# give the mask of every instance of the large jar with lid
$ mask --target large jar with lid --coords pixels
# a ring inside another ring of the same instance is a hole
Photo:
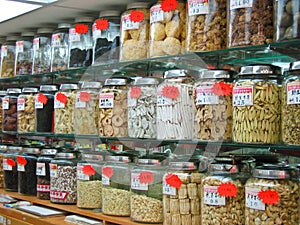
[[[273,0],[256,0],[250,1],[228,0],[227,3],[227,19],[228,27],[227,33],[228,37],[227,39],[229,48],[233,47],[250,46],[268,44],[273,41],[273,35],[274,31],[273,26]]]
[[[1,70],[0,77],[3,78],[9,78],[14,76],[14,71],[15,57],[15,53],[16,45],[15,47],[16,41],[20,38],[17,36],[9,36],[5,39],[7,40],[1,45],[1,61],[0,66],[1,64]]]
[[[3,131],[11,131],[16,132],[17,130],[17,102],[18,96],[21,92],[21,89],[17,88],[11,88],[7,89],[7,95],[2,98],[3,116]]]
[[[69,51],[68,46],[69,48],[69,29],[71,25],[67,23],[62,23],[58,24],[57,29],[52,33],[51,42],[51,72],[55,71],[66,70],[68,67]]]
[[[76,152],[70,152],[66,151],[57,153],[55,159],[51,160],[50,167],[50,201],[53,203],[72,204],[76,204],[77,200],[77,165],[79,158],[79,154]]]
[[[35,119],[36,121],[35,114],[35,96],[39,89],[35,88],[23,88],[22,90],[22,94],[19,95],[17,101],[17,107],[18,115],[17,119],[18,123],[18,132],[22,133],[33,132],[35,131]]]
[[[75,23],[69,30],[69,57],[68,68],[72,69],[73,68],[87,67],[91,65],[92,63],[93,55],[93,51],[92,30],[93,18],[91,17],[79,17],[75,19]]]
[[[176,4],[171,5],[167,4],[167,0],[160,0],[150,8],[150,57],[154,57],[168,55],[173,55],[184,54],[186,47],[186,11],[185,4],[186,4],[184,0],[178,0]]]
[[[234,84],[233,93],[233,123],[232,127],[233,131],[233,141],[245,143],[265,143],[274,144],[279,142],[280,138],[280,132],[281,110],[280,106],[281,97],[279,84],[279,80],[281,72],[281,68],[271,65],[253,65],[241,67],[238,77]]]
[[[3,49],[1,48],[5,41],[6,41],[6,37],[2,36],[0,36],[0,49]],[[1,67],[2,59],[1,61],[2,57],[1,55],[2,55],[1,51],[0,53],[0,78],[1,76]]]
[[[41,85],[40,87],[40,91],[39,93],[35,95],[35,119],[36,117],[35,126],[36,126],[35,131],[38,132],[47,133],[51,133],[53,132],[54,120],[54,96],[58,88],[54,85]]]
[[[105,214],[115,216],[130,216],[130,194],[131,176],[130,172],[131,172],[132,165],[129,160],[128,156],[108,156],[105,158],[106,162],[102,168],[102,182],[103,186],[102,191],[102,212]]]
[[[78,85],[76,84],[61,84],[59,91],[55,94],[54,101],[54,131],[55,133],[64,134],[74,134],[74,112],[76,97],[76,90],[78,89]]]
[[[112,77],[105,80],[104,85],[100,92],[99,97],[99,135],[107,137],[123,137],[128,135],[128,126],[127,121],[128,117],[127,100],[128,89],[127,85],[129,81],[127,78],[123,77],[117,78]]]
[[[260,224],[264,225],[271,224],[299,224],[299,198],[300,200],[299,191],[299,181],[298,177],[299,172],[296,168],[286,165],[272,165],[271,164],[260,166],[255,168],[252,172],[253,177],[248,180],[245,187],[246,196],[245,221],[244,225]]]
[[[201,224],[201,208],[200,210],[201,200],[200,194],[201,186],[201,182],[203,175],[197,169],[196,162],[170,162],[168,172],[164,175],[163,180],[163,204],[164,220],[164,224],[169,225],[174,224],[178,225],[195,224]]]
[[[127,5],[127,9],[121,16],[121,34],[120,61],[127,61],[148,58],[149,38],[150,21],[149,2],[134,2]]]
[[[4,155],[7,151],[8,146],[4,144],[1,144],[0,147],[0,188],[4,188],[4,170],[3,165],[4,165],[3,163],[4,159]]]
[[[98,133],[99,110],[99,93],[101,86],[101,82],[83,82],[81,85],[81,89],[77,91],[76,96],[74,116],[74,128],[75,134],[82,135],[97,135]]]
[[[281,104],[282,108],[281,115],[282,113],[281,126],[282,141],[286,144],[291,144],[300,145],[300,121],[299,117],[300,109],[300,61],[295,62],[290,64],[289,71],[286,72],[282,86],[282,95],[281,99],[282,103]]]
[[[193,106],[194,102],[193,91],[194,79],[190,75],[191,71],[185,70],[174,69],[165,72],[164,76],[165,80],[158,86],[157,97],[157,137],[160,139],[192,139],[193,133]]]
[[[206,70],[199,73],[197,81],[195,84],[194,91],[196,97],[194,100],[195,111],[194,118],[194,138],[205,141],[230,141],[232,133],[232,99],[233,77],[233,72],[225,70]]]
[[[32,74],[33,51],[33,42],[34,32],[22,32],[20,37],[16,43],[15,63],[15,69],[14,71],[15,75],[25,75]]]
[[[33,69],[32,73],[34,74],[38,74],[48,72],[52,71],[51,70],[51,39],[53,31],[53,29],[51,28],[40,28],[37,30],[37,34],[34,38],[33,41],[33,49],[34,53],[33,64]]]
[[[2,133],[3,118],[3,101],[2,99],[5,95],[6,97],[6,91],[0,91],[0,130]]]
[[[186,47],[188,52],[200,52],[218,50],[226,48],[227,44],[227,40],[226,31],[227,19],[226,6],[227,2],[224,0],[198,1],[188,0],[187,5],[188,9],[187,10],[187,42]]]
[[[157,114],[156,110],[157,106],[157,87],[161,80],[162,79],[157,78],[143,77],[145,78],[136,79],[133,84],[129,87],[128,98],[128,136],[135,138],[157,138],[157,129],[156,124]]]
[[[96,65],[106,63],[117,62],[119,59],[120,34],[120,11],[114,10],[108,10],[104,11],[101,11],[97,20],[95,20],[92,28],[93,30],[93,65]]]

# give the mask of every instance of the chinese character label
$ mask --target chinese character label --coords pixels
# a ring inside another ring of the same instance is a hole
[[[218,186],[206,186],[205,184],[204,189],[204,204],[208,205],[223,206],[225,205],[225,196],[220,196],[218,193]]]
[[[17,41],[16,44],[16,51],[17,53],[21,53],[24,52],[24,42],[22,41]]]
[[[287,99],[287,104],[300,104],[300,82],[294,82],[287,84],[287,97],[286,95]]]
[[[43,163],[37,162],[36,169],[36,175],[41,176],[46,176],[46,167],[45,163]]]
[[[196,105],[202,105],[215,104],[219,104],[219,97],[213,93],[213,86],[208,86],[204,87],[197,87],[196,92]]]
[[[113,108],[114,106],[114,93],[101,93],[99,97],[99,108]]]
[[[25,107],[25,99],[21,98],[18,98],[17,101],[17,111],[24,111]]]
[[[259,210],[265,210],[265,205],[260,199],[258,196],[260,189],[254,188],[250,188],[246,187],[245,190],[246,203],[246,207]]]
[[[233,88],[233,106],[252,106],[253,104],[253,86],[239,86]]]
[[[140,174],[141,173],[132,173],[131,176],[131,188],[135,190],[148,190],[148,184],[144,183],[141,183],[139,178]]]
[[[60,47],[61,43],[61,39],[60,34],[53,34],[52,37],[52,47]]]
[[[193,16],[203,14],[208,14],[209,12],[209,7],[208,0],[188,0],[188,10],[189,16]]]
[[[80,34],[77,33],[75,28],[70,28],[69,31],[69,42],[80,42]]]
[[[152,7],[150,11],[150,23],[152,23],[159,22],[164,20],[164,13],[161,8],[161,7],[160,3],[159,5],[155,6]]]
[[[126,30],[139,29],[140,24],[139,22],[135,22],[131,21],[129,15],[125,15],[127,16],[123,16],[122,19],[122,30]]]
[[[9,109],[9,98],[2,98],[2,108],[6,110]]]
[[[175,196],[176,194],[176,189],[175,187],[171,187],[169,184],[168,185],[164,179],[163,184],[163,194],[170,195],[171,195]]]
[[[241,8],[245,8],[250,7],[252,8],[253,2],[253,0],[230,0],[230,10]]]
[[[77,176],[78,180],[83,180],[87,181],[91,179],[90,178],[88,175],[84,174],[83,170],[83,166],[82,165],[78,165],[77,168]]]
[[[39,38],[34,38],[33,41],[33,49],[34,51],[39,50]]]
[[[2,58],[7,56],[7,54],[8,46],[4,45],[2,45],[1,48],[1,56]]]

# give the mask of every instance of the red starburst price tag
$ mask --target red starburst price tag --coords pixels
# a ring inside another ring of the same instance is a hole
[[[178,87],[173,86],[165,85],[162,90],[162,96],[166,97],[167,98],[173,99],[177,99],[178,95],[179,95],[179,91]]]
[[[232,94],[233,86],[232,84],[229,84],[222,81],[223,82],[216,82],[213,86],[213,92],[215,95],[222,96],[228,96]]]
[[[38,102],[40,102],[44,104],[47,104],[48,98],[43,94],[39,94],[38,97]]]
[[[66,104],[68,100],[67,96],[63,93],[59,92],[61,93],[57,93],[56,96],[56,100],[64,104]]]
[[[236,185],[230,182],[226,183],[224,183],[219,185],[218,189],[218,193],[220,196],[231,197],[236,197],[238,189],[237,189]]]
[[[148,171],[146,172],[141,172],[139,176],[139,182],[143,184],[143,183],[145,184],[149,184],[153,182],[154,181],[154,177],[152,172],[148,172]]]
[[[95,171],[92,165],[84,165],[82,169],[83,173],[86,175],[91,176],[95,175]]]
[[[141,94],[141,88],[139,87],[131,87],[130,90],[130,97],[133,98],[138,98]]]
[[[176,187],[174,188],[180,189],[180,188],[182,184],[182,182],[180,178],[175,174],[168,174],[165,179],[167,184],[171,186],[172,187]]]
[[[87,92],[80,92],[80,93],[79,97],[80,101],[85,102],[87,102],[91,100],[91,95]]]
[[[163,0],[161,4],[161,9],[165,12],[167,12],[175,10],[177,8],[178,4],[177,0]]]
[[[132,10],[130,14],[130,17],[129,17],[132,22],[140,22],[144,20],[144,12],[136,10]]]
[[[10,166],[16,166],[16,162],[12,159],[6,159],[7,164]]]
[[[109,26],[109,23],[107,19],[100,19],[96,20],[96,29],[99,30],[107,30]]]
[[[20,166],[21,165],[25,166],[27,164],[27,160],[22,156],[17,156],[17,162]]]
[[[88,25],[84,24],[76,24],[75,26],[75,30],[77,34],[86,34],[88,31]]]
[[[114,173],[113,168],[112,168],[108,166],[107,167],[103,167],[102,170],[102,174],[109,178],[111,178],[112,177]]]
[[[279,199],[280,197],[277,191],[271,190],[261,190],[258,194],[258,196],[261,200],[263,203],[268,204],[277,204],[279,203]]]

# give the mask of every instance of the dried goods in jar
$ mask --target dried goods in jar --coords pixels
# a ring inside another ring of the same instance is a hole
[[[96,180],[86,181],[78,180],[77,183],[77,197],[78,195],[77,202],[77,206],[81,208],[101,208],[102,202],[102,181],[100,180]],[[83,197],[78,197],[81,196]]]
[[[103,188],[102,191],[102,212],[109,215],[122,216],[129,216],[130,214],[130,191],[118,189],[116,188],[112,188],[106,189],[108,188]]]
[[[9,78],[14,76],[15,55],[15,49],[16,51],[15,43],[18,39],[20,37],[14,36],[9,36],[5,39],[7,40],[1,45],[1,64],[0,62],[1,67],[0,76],[2,78]]]
[[[2,98],[3,116],[3,131],[12,131],[16,132],[17,130],[17,100],[18,96],[21,92],[21,89],[19,89],[15,88],[17,89],[9,89],[7,90],[7,94],[6,96]]]

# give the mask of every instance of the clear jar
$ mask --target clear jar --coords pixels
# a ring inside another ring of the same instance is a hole
[[[282,109],[281,113],[282,117],[281,122],[281,128],[282,140],[285,144],[300,145],[300,122],[299,118],[300,110],[300,62],[298,61],[290,64],[289,71],[286,72],[282,86],[282,90],[281,103]]]
[[[69,51],[68,46],[69,48],[69,29],[72,25],[65,23],[60,23],[57,28],[53,33],[51,39],[51,72],[63,70],[66,70],[68,67]]]
[[[84,135],[98,135],[99,108],[99,93],[101,86],[101,82],[83,82],[81,85],[81,89],[77,91],[76,96],[75,108],[74,115],[74,128],[75,134]]]
[[[168,171],[163,178],[163,204],[164,220],[164,224],[168,225],[175,224],[181,225],[190,224],[201,224],[201,211],[200,207],[201,201],[200,194],[201,186],[201,182],[203,175],[197,171],[197,165],[193,162],[170,162],[169,165]]]
[[[54,121],[54,96],[58,88],[54,85],[41,85],[40,87],[40,91],[39,93],[35,95],[35,119],[36,117],[35,126],[36,126],[35,130],[36,132],[45,133],[53,133]]]
[[[226,33],[227,25],[226,0],[218,0],[206,1],[198,0],[194,1],[192,0],[188,0],[187,7],[188,7],[187,14],[187,42],[186,47],[188,52],[198,52],[211,51],[216,50],[225,49],[227,45],[227,38]]]
[[[130,86],[128,94],[128,136],[135,138],[157,138],[156,117],[157,99],[157,86],[162,80],[158,78],[149,78],[146,77],[138,79]]]
[[[164,76],[165,80],[158,86],[157,97],[157,137],[160,139],[192,139],[193,135],[193,106],[194,102],[193,98],[193,91],[194,79],[189,75],[190,71],[186,70],[173,69],[165,72]]]
[[[93,54],[92,28],[93,18],[91,17],[80,17],[75,19],[75,23],[69,30],[69,57],[68,68],[72,69],[73,68],[87,67],[91,65],[92,64]]]
[[[118,62],[119,58],[120,34],[120,11],[112,10],[100,11],[99,18],[94,22],[93,27],[93,65],[96,65],[105,63]]]
[[[124,137],[128,136],[128,126],[127,121],[128,117],[127,100],[128,89],[127,85],[129,80],[125,78],[109,78],[106,79],[103,87],[100,92],[99,97],[99,135],[109,137]]]
[[[251,66],[247,66],[241,67],[238,77],[234,84],[233,93],[233,123],[232,127],[233,131],[232,136],[234,142],[249,143],[258,143],[273,144],[278,143],[280,139],[281,103],[281,96],[279,80],[281,72],[281,68],[271,65],[255,65]]]
[[[1,70],[0,77],[3,78],[9,78],[14,76],[14,72],[15,56],[15,52],[16,46],[15,48],[16,41],[20,38],[17,36],[9,36],[5,39],[7,40],[1,45]]]
[[[4,155],[7,151],[8,147],[7,145],[0,145],[0,188],[4,188],[5,184],[4,179],[4,170],[3,165],[4,165],[3,163],[4,159]]]
[[[186,14],[185,1],[179,0],[176,2],[178,3],[176,8],[164,7],[163,0],[160,0],[150,8],[150,57],[154,57],[168,55],[173,55],[184,54],[186,49]]]
[[[21,92],[21,89],[15,88],[9,88],[11,89],[7,89],[7,95],[2,98],[3,116],[3,131],[11,131],[16,132],[17,130],[17,102],[18,96]]]
[[[76,90],[78,89],[78,85],[76,84],[61,84],[59,91],[55,94],[54,101],[54,133],[61,134],[74,134],[74,112],[76,97]]]
[[[32,72],[33,74],[37,74],[49,72],[51,71],[51,37],[53,32],[53,28],[40,28],[37,30],[37,34],[34,38],[33,41],[33,49],[34,53],[33,60],[33,68]]]
[[[273,40],[273,35],[274,31],[273,26],[273,0],[260,0],[246,1],[243,3],[238,0],[229,0],[227,7],[227,19],[228,29],[227,33],[228,45],[229,48],[234,47],[262,45],[271,43]]]
[[[19,133],[34,132],[35,130],[35,120],[36,122],[35,115],[35,96],[39,89],[35,88],[23,88],[22,90],[22,94],[19,95],[17,101],[17,115],[18,131]]]
[[[106,162],[102,169],[102,182],[103,186],[102,191],[102,212],[105,214],[115,216],[130,216],[130,190],[131,176],[130,172],[132,167],[132,163],[129,163],[129,158],[124,156],[108,156],[105,158]]]
[[[225,70],[207,70],[200,73],[194,87],[194,92],[196,97],[194,100],[195,113],[194,114],[194,138],[205,141],[230,141],[232,134],[232,99],[233,77],[233,72]]]
[[[0,91],[0,130],[2,133],[3,123],[3,101],[2,99],[5,95],[6,97],[7,92],[5,91]]]
[[[34,32],[24,32],[20,34],[22,35],[21,36],[18,41],[16,41],[15,65],[14,73],[15,77],[17,75],[25,75],[32,74],[33,51],[33,42]]]
[[[120,61],[127,61],[148,58],[149,34],[150,25],[149,22],[150,19],[149,4],[148,2],[134,2],[127,5],[127,10],[121,14],[121,34]]]
[[[246,201],[245,216],[246,218],[245,225],[259,224],[263,225],[272,224],[299,224],[299,201],[300,197],[298,176],[299,172],[295,168],[288,166],[270,165],[270,164],[255,168],[252,173],[253,178],[250,178],[247,182],[245,186]]]
[[[130,218],[132,221],[146,223],[163,223],[163,212],[162,191],[163,187],[162,183],[162,179],[166,169],[166,167],[161,165],[160,164],[159,160],[153,159],[139,159],[136,166],[131,170],[131,194],[130,203],[131,211]]]

